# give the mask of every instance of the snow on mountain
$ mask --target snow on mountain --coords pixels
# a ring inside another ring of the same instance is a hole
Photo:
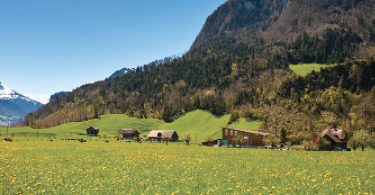
[[[19,97],[20,96],[16,93],[18,92],[16,92],[10,88],[2,85],[0,81],[0,99],[14,99]]]
[[[41,103],[40,102],[33,99],[27,97],[23,95],[18,93],[14,90],[8,87],[1,84],[1,81],[0,84],[0,100],[7,100],[22,99],[26,101],[33,102],[35,104]]]
[[[110,78],[114,78],[122,76],[130,72],[135,71],[135,69],[133,68],[124,68],[122,69],[117,71],[113,73],[110,77]]]
[[[12,124],[14,124],[18,122],[23,120],[23,119],[28,113],[36,111],[36,110],[42,106],[43,105],[39,102],[23,95],[10,88],[3,85],[2,85],[0,81],[0,126],[3,126],[8,124],[8,122]]]

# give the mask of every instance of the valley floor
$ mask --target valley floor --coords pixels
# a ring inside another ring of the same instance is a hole
[[[222,137],[222,128],[227,126],[230,116],[229,114],[219,117],[213,115],[207,111],[199,110],[195,110],[180,117],[171,123],[167,123],[161,120],[149,118],[147,119],[141,119],[121,114],[116,114],[104,115],[97,119],[86,121],[69,123],[46,129],[33,129],[29,127],[25,127],[5,128],[0,128],[0,137],[11,137],[14,139],[33,139],[37,138],[41,139],[56,138],[79,138],[90,139],[85,136],[87,128],[91,126],[96,127],[100,129],[99,135],[102,137],[108,137],[115,138],[121,134],[121,129],[126,128],[132,128],[140,131],[142,137],[147,135],[150,130],[176,130],[182,140],[186,134],[192,135],[192,143],[200,143],[207,140],[207,138],[217,139]],[[250,130],[258,130],[263,122],[259,121],[248,121],[245,119],[240,119],[239,121],[232,124],[228,127]]]
[[[332,194],[375,194],[375,151],[355,152],[322,152],[288,151],[253,149],[237,149],[200,147],[193,145],[187,146],[183,143],[171,143],[167,145],[159,143],[138,143],[91,141],[84,143],[57,140],[52,142],[48,141],[28,141],[0,142],[0,194],[131,194],[241,194]]]

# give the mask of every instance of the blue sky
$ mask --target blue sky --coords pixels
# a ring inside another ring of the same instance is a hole
[[[198,34],[206,19],[216,8],[226,1],[224,0],[187,0],[181,1],[171,0],[36,0],[0,0],[0,81],[4,84],[23,94],[36,98],[47,99],[52,94],[59,91],[69,91],[84,84],[104,79],[115,71],[124,67],[134,67],[145,64],[154,60],[186,52]]]

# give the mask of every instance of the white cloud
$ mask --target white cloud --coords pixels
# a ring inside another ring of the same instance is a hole
[[[49,97],[51,96],[47,95],[43,95],[39,94],[37,95],[29,94],[24,95],[26,96],[43,104],[47,104],[49,101]]]

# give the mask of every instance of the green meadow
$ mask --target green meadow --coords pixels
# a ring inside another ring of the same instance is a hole
[[[192,143],[205,141],[209,137],[214,139],[221,137],[221,128],[227,126],[230,116],[226,115],[219,117],[215,116],[208,112],[200,110],[196,110],[181,116],[171,123],[167,123],[161,120],[148,118],[149,119],[140,119],[121,114],[104,115],[97,119],[86,121],[69,123],[46,129],[33,129],[29,127],[21,127],[9,128],[8,133],[6,128],[0,128],[1,137],[30,138],[46,138],[50,137],[63,138],[73,138],[84,137],[88,127],[93,126],[100,129],[100,135],[102,136],[114,138],[119,134],[121,129],[126,128],[131,128],[139,130],[143,136],[147,135],[150,130],[176,130],[178,133],[181,139],[187,134],[191,134],[193,139]],[[249,121],[245,119],[240,119],[239,121],[232,124],[228,127],[243,129],[256,130],[261,126],[261,121]]]
[[[188,146],[183,143],[171,143],[167,145],[160,143],[129,143],[112,141],[108,142],[90,140],[86,143],[81,143],[74,141],[34,141],[0,142],[0,194],[371,194],[375,193],[375,151],[355,152],[318,152],[253,149],[218,148],[193,145]]]
[[[332,64],[322,64],[312,63],[310,64],[305,64],[289,65],[289,67],[292,71],[298,75],[303,77],[312,72],[313,71],[318,72],[322,69],[324,68],[336,66]]]

